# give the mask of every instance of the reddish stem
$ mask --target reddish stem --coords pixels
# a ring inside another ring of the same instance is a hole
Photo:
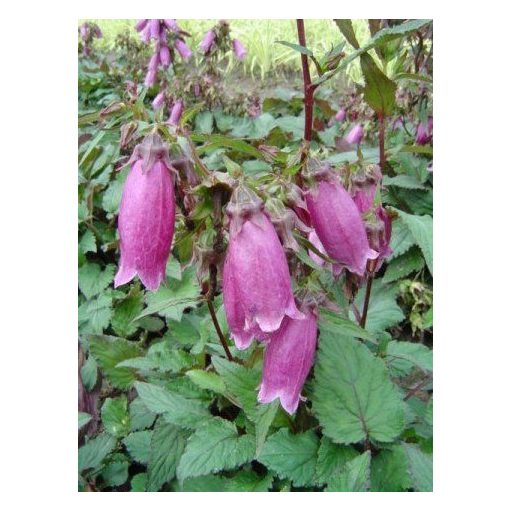
[[[308,149],[308,144],[312,141],[313,127],[313,106],[315,86],[311,82],[310,70],[307,55],[302,53],[301,58],[303,77],[304,104],[305,112],[305,123],[304,134],[305,148],[301,156],[301,163],[303,163],[306,158],[306,153]],[[306,39],[304,21],[303,19],[296,19],[299,45],[306,48]],[[300,174],[297,175],[299,185],[302,179]]]

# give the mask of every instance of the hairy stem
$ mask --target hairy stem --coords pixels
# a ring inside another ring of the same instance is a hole
[[[301,163],[303,163],[307,157],[308,147],[312,139],[313,129],[313,100],[314,92],[316,87],[312,85],[311,80],[308,58],[306,54],[301,54],[301,58],[303,77],[304,105],[305,110],[304,149],[301,158]],[[304,19],[296,19],[299,45],[306,48],[306,39],[304,23]],[[298,184],[301,185],[302,178],[300,172],[297,177]]]

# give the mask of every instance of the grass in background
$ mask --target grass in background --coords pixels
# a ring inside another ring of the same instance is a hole
[[[286,71],[300,72],[300,53],[275,42],[279,40],[297,43],[296,20],[239,19],[231,19],[230,23],[232,37],[239,38],[248,49],[248,55],[243,65],[246,73],[255,78],[263,79],[268,75],[277,76]],[[344,39],[333,20],[306,20],[307,45],[319,55],[329,50]],[[90,21],[98,24],[103,32],[104,38],[96,43],[104,47],[114,49],[116,35],[128,30],[137,36],[134,26],[136,20],[124,19],[91,19]],[[209,19],[207,20],[178,20],[181,27],[192,35],[188,44],[195,51],[207,30],[219,21]],[[355,31],[361,43],[365,42],[370,36],[367,20],[353,20]],[[346,70],[351,81],[360,82],[361,74],[357,60]],[[234,68],[233,56],[227,68]],[[80,24],[87,20],[79,20]]]

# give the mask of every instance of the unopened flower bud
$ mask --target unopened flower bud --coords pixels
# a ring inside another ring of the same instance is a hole
[[[186,44],[185,42],[180,39],[175,40],[175,47],[179,53],[182,59],[186,61],[191,57],[192,53],[192,52]]]
[[[360,143],[363,137],[364,133],[363,128],[360,124],[356,124],[347,135],[346,140],[349,144],[356,144],[356,145]]]
[[[246,49],[242,43],[237,39],[233,39],[232,43],[234,52],[236,56],[239,60],[244,60],[246,56],[247,53]]]
[[[204,37],[200,44],[200,48],[203,52],[204,54],[208,54],[211,49],[216,37],[215,33],[213,30],[209,30]]]

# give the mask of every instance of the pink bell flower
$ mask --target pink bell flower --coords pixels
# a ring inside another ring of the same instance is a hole
[[[170,117],[168,121],[169,124],[174,125],[178,125],[183,112],[184,107],[183,102],[179,100],[173,106],[171,110]]]
[[[165,101],[165,91],[161,91],[161,92],[157,94],[152,103],[152,105],[155,110],[160,109],[163,105]]]
[[[236,56],[239,60],[244,60],[246,56],[247,53],[246,49],[242,43],[237,39],[233,39],[232,43],[234,52]]]
[[[339,122],[343,122],[345,120],[346,116],[346,112],[344,108],[342,108],[336,113],[335,118],[335,120]]]
[[[303,308],[305,319],[297,320],[288,317],[284,318],[280,327],[275,333],[271,334],[264,356],[262,381],[257,400],[262,403],[268,403],[278,398],[283,408],[290,414],[294,414],[298,407],[303,386],[313,364],[317,341],[317,319],[316,312],[310,308]]]
[[[232,198],[227,208],[227,214],[230,219],[229,233],[230,237],[223,272],[223,290],[226,315],[232,336],[238,349],[246,349],[255,337],[263,341],[268,334],[277,330],[286,316],[296,319],[305,317],[296,307],[292,290],[290,273],[284,250],[279,240],[275,229],[263,209],[263,203],[254,193],[240,184],[233,193]]]
[[[137,145],[130,160],[133,164],[124,185],[119,213],[118,226],[120,241],[120,265],[114,281],[115,288],[128,282],[137,274],[147,289],[156,291],[166,276],[166,266],[170,253],[175,221],[175,206],[174,187],[168,151],[168,147],[157,134],[152,134],[145,138],[142,144]]]
[[[199,45],[204,54],[208,54],[211,49],[216,37],[215,33],[213,30],[209,30],[204,37]]]
[[[362,128],[361,124],[356,124],[347,135],[346,140],[349,144],[356,144],[356,145],[360,143],[364,135],[363,126]]]
[[[180,39],[176,39],[175,43],[175,47],[179,53],[182,59],[186,61],[191,57],[192,53],[192,52],[186,44],[185,42]]]
[[[342,185],[339,179],[328,166],[324,166],[315,175],[317,182],[306,194],[306,202],[313,226],[329,257],[333,259],[353,273],[363,276],[365,272],[367,261],[378,257],[378,253],[370,248],[362,218],[358,208],[349,194]]]

